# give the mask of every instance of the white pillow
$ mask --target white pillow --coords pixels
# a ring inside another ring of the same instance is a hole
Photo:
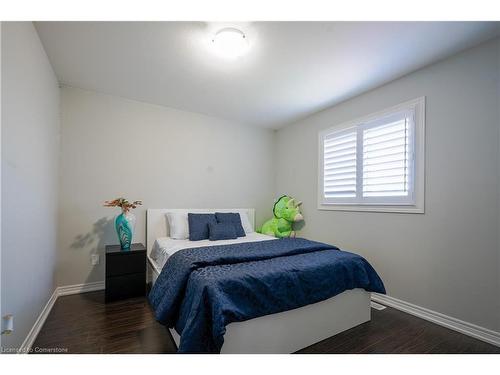
[[[254,232],[253,226],[251,224],[249,219],[248,214],[246,211],[240,211],[239,213],[243,229],[244,229],[246,235]]]
[[[170,238],[183,240],[189,238],[189,231],[188,216],[187,212],[177,213],[179,212],[167,212],[166,215],[169,227],[169,234]]]

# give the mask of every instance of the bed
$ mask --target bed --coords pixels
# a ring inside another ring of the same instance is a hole
[[[291,353],[370,320],[370,293],[362,288],[345,288],[346,290],[329,298],[285,311],[280,311],[242,321],[230,322],[223,330],[223,343],[212,352],[229,353]],[[169,237],[169,231],[165,214],[174,211],[187,211],[195,213],[236,212],[247,216],[252,226],[255,224],[254,209],[148,209],[147,217],[148,280],[156,287],[155,296],[159,295],[160,286],[156,285],[160,274],[164,278],[171,276],[161,272],[170,257],[169,267],[173,267],[172,260],[180,258],[172,256],[182,250],[184,254],[202,249],[206,255],[211,247],[216,251],[240,251],[252,248],[261,249],[286,246],[286,242],[254,232],[235,240],[215,241],[201,240],[203,241],[174,240]],[[167,324],[177,346],[181,349],[181,339],[173,324]],[[304,240],[303,247],[316,246],[309,241]],[[330,249],[318,249],[317,254],[330,253],[325,251]],[[280,257],[269,260],[275,263],[282,262]],[[194,352],[204,352],[203,348],[195,348]],[[183,333],[184,343],[186,342],[184,330],[179,330]],[[170,269],[166,271],[175,273]]]

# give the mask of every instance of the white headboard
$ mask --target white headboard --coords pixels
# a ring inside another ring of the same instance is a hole
[[[249,209],[235,208],[229,209],[224,209],[147,209],[146,226],[146,240],[147,254],[149,255],[155,240],[160,237],[164,237],[168,236],[168,224],[166,218],[166,212],[184,212],[203,213],[226,212],[240,212],[238,213],[246,212],[248,216],[251,225],[255,229],[255,209]]]

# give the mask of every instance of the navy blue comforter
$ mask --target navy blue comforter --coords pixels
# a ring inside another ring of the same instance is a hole
[[[228,324],[293,309],[324,300],[350,289],[359,288],[385,294],[383,282],[369,263],[361,256],[340,250],[334,246],[299,238],[295,238],[187,249],[177,252],[168,259],[149,296],[157,320],[169,327],[174,327],[181,336],[179,352],[189,353],[220,352],[224,341],[223,337]]]

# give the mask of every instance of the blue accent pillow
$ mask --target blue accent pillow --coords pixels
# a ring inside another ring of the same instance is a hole
[[[215,215],[216,219],[218,223],[230,223],[234,225],[237,237],[242,237],[246,236],[246,235],[241,222],[241,218],[239,213],[224,213],[216,212]]]
[[[237,237],[235,227],[232,223],[210,223],[209,226],[209,240],[212,241],[221,240],[236,239]]]
[[[206,214],[188,213],[189,235],[189,240],[194,241],[204,240],[209,238],[209,224],[217,224],[216,218],[214,214]]]

